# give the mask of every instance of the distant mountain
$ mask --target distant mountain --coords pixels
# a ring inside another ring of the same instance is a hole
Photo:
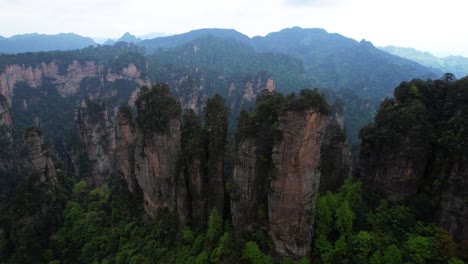
[[[153,33],[149,33],[144,35],[139,36],[139,38],[143,40],[152,39],[160,37],[166,37],[171,36],[174,34],[170,34],[159,32],[151,32]]]
[[[299,27],[294,27],[271,33],[263,37],[254,37],[252,41],[257,50],[263,52],[279,52],[299,58],[304,62],[307,77],[311,85],[324,88],[342,89],[346,88],[354,90],[359,94],[371,98],[374,102],[378,102],[387,96],[392,97],[393,90],[401,81],[416,78],[436,78],[442,75],[441,71],[428,68],[412,61],[395,56],[374,47],[371,42],[363,40],[359,42],[335,33],[329,33],[323,29],[303,29]]]
[[[63,33],[55,35],[49,35],[33,33],[32,34],[16,35],[9,38],[0,39],[0,53],[14,53],[31,52],[42,51],[65,50],[81,49],[91,45],[96,45],[93,39],[72,33]]]
[[[133,35],[128,32],[126,32],[122,37],[117,40],[117,42],[122,42],[133,43],[137,43],[141,41],[141,39],[136,37],[136,36]]]
[[[379,48],[389,53],[399,56],[403,58],[409,59],[419,63],[425,66],[435,68],[440,70],[443,72],[449,72],[455,74],[459,78],[468,75],[468,58],[460,56],[450,56],[442,58],[435,56],[428,52],[423,52],[413,48],[390,46],[380,47]]]
[[[166,37],[160,37],[139,42],[137,45],[142,46],[146,48],[148,52],[154,51],[160,48],[165,49],[178,46],[189,42],[201,37],[209,36],[213,36],[221,38],[226,38],[233,39],[243,44],[247,45],[251,45],[251,41],[249,37],[235,30],[231,29],[224,29],[212,28],[210,29],[200,29],[177,35]]]
[[[117,42],[116,41],[112,39],[109,39],[102,44],[103,45],[113,45]]]

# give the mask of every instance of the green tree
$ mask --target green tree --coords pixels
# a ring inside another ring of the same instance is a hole
[[[373,234],[366,231],[361,231],[352,237],[352,252],[353,250],[352,257],[354,261],[355,259],[355,263],[365,263],[367,262],[369,258],[371,253],[374,252],[375,242],[375,238]]]
[[[405,246],[406,253],[410,260],[417,264],[423,264],[425,263],[432,258],[432,246],[431,239],[427,237],[419,236],[415,236],[406,241]]]
[[[181,113],[181,109],[180,105],[177,101],[171,94],[169,86],[166,84],[158,83],[150,89],[146,87],[142,87],[138,97],[135,103],[138,110],[137,121],[146,131],[162,133],[168,132],[169,128],[169,120],[180,118]]]
[[[258,246],[255,242],[247,242],[242,252],[243,259],[247,261],[252,264],[272,264],[273,260],[269,256],[265,256]]]
[[[352,233],[353,227],[353,222],[355,218],[355,216],[353,212],[349,206],[349,202],[347,201],[343,201],[339,206],[336,211],[336,229],[341,233],[339,234],[349,235]]]
[[[217,239],[218,239],[222,232],[223,225],[223,221],[217,210],[218,209],[213,208],[209,216],[207,233],[206,234],[207,242],[213,245]]]
[[[401,252],[398,248],[398,247],[394,245],[389,245],[391,246],[388,246],[384,253],[383,260],[385,264],[401,264],[402,262],[402,256]]]

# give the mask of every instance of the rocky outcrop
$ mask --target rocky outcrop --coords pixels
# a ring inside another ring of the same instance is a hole
[[[206,223],[208,213],[206,199],[206,195],[204,192],[206,188],[206,183],[204,167],[204,162],[199,158],[194,158],[187,166],[185,173],[185,177],[188,184],[187,185],[188,197],[190,205],[189,212],[194,222],[203,225]]]
[[[343,184],[345,179],[351,176],[352,168],[352,155],[347,143],[346,136],[344,132],[344,123],[343,116],[337,113],[329,118],[328,124],[326,130],[324,141],[321,152],[321,160],[320,164],[321,174],[319,192],[335,191]]]
[[[76,131],[78,135],[78,148],[68,150],[69,151],[75,171],[76,175],[81,178],[85,178],[88,183],[92,186],[99,186],[107,180],[111,174],[115,172],[114,163],[114,152],[116,148],[115,135],[114,127],[109,118],[105,104],[99,101],[95,101],[87,99],[81,101],[80,105],[75,113],[75,117]]]
[[[429,140],[429,136],[431,129],[428,119],[428,109],[417,101],[400,101],[396,98],[387,100],[383,102],[374,122],[361,130],[362,139],[359,156],[359,174],[362,179],[364,192],[371,196],[373,200],[378,201],[377,197],[386,197],[391,201],[403,201],[415,195],[419,191],[429,158],[431,146]]]
[[[320,161],[320,152],[323,142],[327,121],[327,117],[314,110],[305,111],[288,111],[279,117],[279,129],[283,135],[281,142],[275,145],[272,157],[275,167],[270,186],[271,190],[268,196],[268,211],[269,233],[277,252],[285,256],[304,256],[309,254],[311,248],[316,194],[319,188],[321,175],[319,167]]]
[[[395,145],[391,144],[383,144],[374,148],[367,154],[362,151],[360,153],[360,165],[364,191],[370,193],[377,195],[382,194],[392,201],[402,201],[413,196],[418,192],[425,169],[428,157],[427,145],[416,137],[403,137],[401,142]]]
[[[245,101],[250,102],[254,101],[256,97],[262,90],[266,89],[270,92],[273,92],[275,89],[275,83],[272,77],[267,77],[265,72],[260,72],[256,77],[254,80],[251,80],[247,81],[244,87],[242,100]]]
[[[153,218],[159,210],[165,208],[172,212],[178,210],[178,207],[185,208],[185,205],[178,204],[178,198],[184,200],[181,194],[186,193],[185,184],[179,180],[178,165],[180,161],[181,149],[181,138],[180,107],[176,100],[171,96],[169,86],[162,84],[157,84],[150,90],[145,86],[136,102],[138,116],[136,120],[134,141],[135,149],[134,153],[135,171],[135,175],[137,182],[143,193],[144,207],[146,214]]]
[[[468,144],[466,140],[468,136],[468,110],[466,106],[468,91],[468,79],[465,78],[454,82],[450,80],[440,80],[424,82],[419,80],[414,80],[408,83],[404,82],[395,89],[395,99],[387,99],[382,103],[374,122],[361,130],[362,141],[360,151],[359,171],[362,179],[364,192],[369,196],[371,202],[381,193],[393,201],[406,202],[420,210],[422,206],[426,211],[425,215],[417,216],[428,218],[447,229],[449,233],[459,240],[468,240],[468,205],[467,201],[468,193],[468,168],[466,164],[468,157]]]
[[[265,184],[258,175],[257,160],[257,148],[254,139],[249,139],[244,140],[238,144],[237,151],[237,158],[232,179],[231,204],[231,208],[233,225],[237,228],[249,232],[254,231],[259,220],[258,211],[265,208],[261,208],[263,192],[261,186]]]
[[[144,207],[147,214],[154,217],[160,207],[175,208],[176,196],[176,168],[178,160],[180,156],[180,121],[176,119],[169,120],[167,133],[161,133],[145,131],[144,127],[137,124],[136,128],[135,143],[135,173],[137,181],[143,192],[144,200]],[[144,110],[139,108],[139,112]]]
[[[318,92],[306,89],[295,95],[291,95],[287,98],[265,90],[257,100],[255,109],[250,113],[241,113],[238,122],[238,129],[236,135],[237,152],[230,194],[232,219],[234,228],[247,236],[252,232],[262,230],[267,232],[273,243],[275,251],[280,255],[296,258],[310,254],[313,234],[315,200],[323,177],[328,185],[325,189],[331,188],[340,183],[349,176],[351,163],[349,150],[340,124],[340,115],[329,115],[329,108],[324,99]],[[322,163],[327,163],[332,170],[323,170]]]
[[[134,161],[134,125],[132,121],[132,117],[131,110],[129,106],[122,106],[119,110],[117,117],[116,136],[116,148],[115,153],[116,169],[117,173],[122,175],[127,182],[127,186],[130,192],[136,192],[136,183]]]
[[[27,153],[25,146],[24,137],[16,135],[9,108],[5,98],[0,93],[0,213],[3,214],[5,209],[13,195],[19,182],[28,176],[28,170],[23,168],[28,164],[28,158],[24,157],[23,153]]]
[[[48,62],[44,62],[37,66],[33,66],[13,64],[5,67],[4,71],[0,73],[0,91],[6,98],[11,106],[11,101],[14,94],[14,88],[16,83],[20,81],[24,81],[34,88],[39,86],[47,80],[56,86],[58,91],[61,96],[65,97],[76,94],[80,88],[80,84],[83,79],[88,78],[97,77],[100,81],[102,87],[105,82],[113,82],[119,79],[123,79],[136,81],[139,85],[149,85],[149,80],[146,78],[141,78],[141,70],[147,70],[143,69],[138,70],[132,62],[120,72],[116,73],[110,71],[106,72],[104,66],[100,62],[92,61],[81,62],[74,60],[71,64],[67,65],[65,71],[59,69],[59,65],[56,61]]]
[[[468,239],[468,187],[468,166],[466,162],[457,162],[453,164],[445,184],[442,189],[440,197],[441,197],[439,209],[437,210],[436,217],[436,221],[442,226],[448,230],[456,239],[461,240]]]
[[[207,149],[206,162],[206,174],[208,194],[207,195],[208,210],[217,209],[219,214],[223,216],[224,210],[225,187],[224,180],[224,162],[228,123],[228,111],[225,105],[224,99],[220,95],[216,95],[213,97],[208,99],[204,108],[205,116],[205,130],[207,131],[206,140]]]
[[[57,181],[55,167],[51,159],[47,150],[44,146],[43,139],[40,130],[36,128],[30,128],[26,133],[25,140],[26,140],[30,163],[31,165],[31,171],[33,175],[38,177],[40,183],[47,183],[52,189],[56,187]]]
[[[12,125],[12,120],[11,116],[7,102],[5,98],[1,93],[0,96],[0,126],[4,125],[8,127],[11,127]]]

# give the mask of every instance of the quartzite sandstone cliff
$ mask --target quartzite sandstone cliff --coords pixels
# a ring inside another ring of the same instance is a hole
[[[71,157],[75,173],[79,177],[84,177],[89,184],[93,186],[99,186],[105,182],[115,172],[114,161],[114,154],[116,147],[114,126],[111,122],[109,118],[106,106],[103,102],[86,99],[81,101],[80,105],[75,112],[75,131],[78,135],[75,144],[77,147],[68,149]]]
[[[34,177],[38,177],[40,183],[47,183],[52,189],[56,187],[57,181],[55,167],[49,155],[48,151],[45,147],[41,133],[38,128],[30,128],[27,132],[25,137],[31,166],[31,171]]]
[[[310,253],[312,239],[314,218],[315,200],[320,184],[320,153],[327,123],[327,117],[314,110],[305,111],[288,111],[279,117],[279,129],[283,135],[280,143],[275,145],[272,157],[275,167],[270,186],[271,189],[268,196],[268,210],[269,234],[275,246],[276,251],[285,256],[304,256]]]

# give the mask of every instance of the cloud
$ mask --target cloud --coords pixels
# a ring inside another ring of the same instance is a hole
[[[330,7],[335,7],[344,4],[345,0],[283,0],[283,3],[288,6],[295,7],[315,7],[319,8]]]

